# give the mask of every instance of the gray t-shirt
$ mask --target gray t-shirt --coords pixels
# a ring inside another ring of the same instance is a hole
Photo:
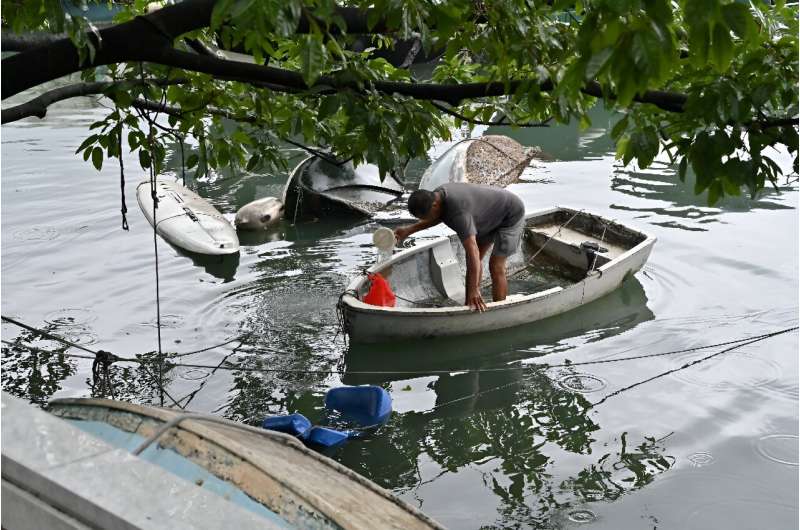
[[[462,241],[471,235],[475,235],[477,240],[487,240],[497,229],[512,227],[518,223],[524,216],[525,210],[523,202],[513,193],[501,188],[465,183],[447,183],[434,190],[442,195],[442,208],[441,219],[445,224],[456,232]]]

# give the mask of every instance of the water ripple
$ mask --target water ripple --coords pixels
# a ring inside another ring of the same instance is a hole
[[[758,454],[771,461],[781,464],[792,466],[796,466],[800,465],[798,453],[798,436],[789,434],[772,434],[761,437],[756,444],[756,449]]]
[[[589,393],[598,391],[604,389],[608,384],[602,379],[596,376],[589,374],[568,374],[558,378],[557,383],[565,390],[581,393]]]

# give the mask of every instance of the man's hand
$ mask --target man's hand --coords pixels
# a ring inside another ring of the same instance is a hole
[[[412,232],[410,227],[400,227],[395,229],[394,233],[398,243],[399,243],[408,237]]]
[[[483,300],[479,290],[469,290],[467,293],[465,304],[466,305],[470,306],[471,309],[475,311],[484,312],[487,308],[485,303]]]

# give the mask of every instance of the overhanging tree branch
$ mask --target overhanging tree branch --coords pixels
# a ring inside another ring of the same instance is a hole
[[[486,121],[468,117],[450,108],[435,101],[431,102],[434,107],[443,112],[459,119],[462,121],[477,125],[500,126],[512,126],[529,128],[534,127],[548,127],[552,118],[549,119],[543,122],[527,123],[517,123],[511,122],[504,118],[498,120]]]
[[[95,57],[91,67],[129,61],[144,61],[207,73],[224,79],[272,84],[276,89],[303,90],[308,88],[299,73],[272,67],[228,61],[214,57],[196,55],[175,50],[172,45],[175,38],[186,33],[209,25],[214,0],[186,0],[125,23],[100,30]],[[87,65],[80,64],[77,51],[70,39],[63,39],[4,59],[2,63],[7,72],[15,73],[2,78],[2,99],[48,81],[79,71]],[[371,84],[370,89],[386,94],[397,94],[418,99],[444,101],[454,105],[466,99],[505,95],[514,92],[523,81],[456,84],[409,83],[378,81]],[[682,106],[685,95],[655,92],[642,95],[641,101],[658,105],[666,110],[677,111],[676,101]],[[331,90],[352,90],[364,92],[364,88],[355,83],[339,83],[335,76],[322,76],[316,85],[331,87]],[[584,92],[602,98],[602,91],[598,83],[589,83]],[[555,87],[551,81],[540,83],[540,90],[549,91]]]
[[[100,30],[95,57],[91,67],[130,61],[144,61],[209,74],[221,79],[237,81],[287,92],[305,91],[309,89],[300,73],[279,68],[227,60],[209,55],[200,55],[178,50],[173,47],[174,39],[188,32],[208,26],[215,0],[186,0],[128,22]],[[513,80],[508,82],[464,83],[443,84],[378,81],[362,84],[352,81],[343,81],[335,74],[320,77],[313,88],[316,93],[329,93],[347,90],[360,93],[377,92],[389,95],[395,94],[422,100],[441,101],[456,106],[465,100],[514,94],[523,84],[537,83],[539,91],[550,92],[556,87],[552,81]],[[80,64],[77,50],[69,39],[64,38],[1,60],[7,74],[2,77],[2,99],[39,84],[79,71],[87,66]],[[682,112],[688,97],[684,94],[664,91],[648,91],[635,97],[633,101],[650,104],[669,112]],[[616,99],[614,94],[604,93],[601,84],[589,81],[580,89],[583,93],[597,98]],[[788,122],[772,119],[769,126],[782,126]],[[354,11],[347,16],[355,17],[358,12]]]
[[[0,123],[8,123],[28,117],[44,118],[49,106],[56,102],[76,97],[95,95],[106,93],[109,89],[118,88],[128,88],[142,83],[138,81],[104,82],[87,82],[68,85],[50,90],[25,103],[10,108],[2,109]],[[187,83],[186,78],[176,78],[168,80],[150,80],[146,83],[162,86]]]
[[[65,33],[32,32],[18,35],[4,30],[0,36],[0,46],[4,52],[19,52],[54,43],[68,37]]]
[[[137,98],[132,103],[133,107],[143,110],[171,115],[180,118],[187,114],[196,111],[187,111],[179,107],[173,106],[158,102]],[[297,147],[334,165],[342,165],[351,159],[341,160],[336,158],[330,154],[323,151],[319,148],[311,147],[287,138],[281,137],[271,132],[267,131],[273,138]],[[206,114],[220,116],[238,122],[253,124],[257,124],[262,121],[256,116],[248,114],[244,115],[234,113],[226,110],[211,106],[207,106],[202,110]]]

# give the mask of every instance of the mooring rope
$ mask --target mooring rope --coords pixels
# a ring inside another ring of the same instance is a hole
[[[156,215],[158,204],[157,188],[156,184],[155,167],[157,157],[153,148],[154,120],[146,109],[143,113],[149,125],[148,136],[148,141],[150,152],[150,161],[149,165],[150,173],[150,187],[153,204],[153,239],[155,263],[156,297],[157,323],[157,333],[159,364],[158,381],[160,393],[160,406],[164,406],[163,367],[163,358],[161,328],[160,291],[160,282],[157,237],[157,219]],[[144,87],[143,94],[145,101],[148,101],[147,86],[145,85],[143,63],[140,61],[139,65],[141,81]],[[166,101],[166,91],[163,92],[162,99],[162,107]]]
[[[128,210],[127,209],[125,195],[125,181],[123,155],[123,123],[121,119],[118,122],[119,131],[118,132],[118,144],[119,150],[118,154],[119,158],[120,178],[121,207],[122,225],[122,229],[128,231],[129,227],[126,214]],[[117,112],[119,113],[119,108],[117,108]]]
[[[377,370],[361,371],[324,369],[316,370],[281,368],[259,368],[236,365],[221,366],[192,363],[171,363],[173,368],[219,369],[233,371],[265,373],[285,373],[319,375],[434,375],[507,372],[530,370],[541,370],[603,364],[666,356],[705,350],[717,347],[754,342],[800,329],[796,326],[768,333],[707,345],[650,354],[577,362],[568,362],[556,364],[543,363],[509,367],[510,366],[472,369],[424,370]],[[98,352],[74,343],[45,331],[32,327],[6,316],[1,316],[2,320],[47,337],[67,345],[75,347],[96,355]],[[147,362],[139,358],[122,357],[112,354],[115,362],[129,362],[142,364]],[[213,346],[192,352],[185,352],[176,356],[185,356],[210,350]],[[91,359],[96,357],[64,353],[68,357]],[[221,347],[237,340],[233,339],[216,346]],[[28,345],[19,345],[28,349]]]

